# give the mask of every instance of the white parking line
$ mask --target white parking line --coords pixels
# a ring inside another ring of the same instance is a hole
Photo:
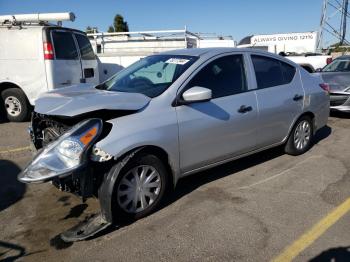
[[[254,187],[254,186],[262,184],[274,179],[281,176],[290,171],[294,169],[300,165],[304,163],[313,158],[318,158],[323,156],[320,155],[315,155],[317,156],[313,156],[309,157],[298,163],[293,167],[291,168],[289,168],[277,174],[267,178],[259,181],[250,185],[241,187],[237,189],[248,189]]]
[[[11,149],[0,151],[0,155],[8,154],[13,153],[30,150],[30,147],[28,146],[24,147],[22,147]]]

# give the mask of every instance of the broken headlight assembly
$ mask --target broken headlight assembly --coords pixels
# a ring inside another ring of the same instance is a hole
[[[71,174],[76,171],[85,166],[87,162],[87,152],[91,147],[100,135],[102,130],[103,124],[101,119],[89,119],[79,123],[56,140],[48,145],[39,152],[32,161],[18,176],[18,180],[25,183],[37,183],[49,181],[56,177],[60,177],[61,178]]]

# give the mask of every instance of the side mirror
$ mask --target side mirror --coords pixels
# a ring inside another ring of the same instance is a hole
[[[183,101],[186,103],[201,102],[203,102],[211,100],[212,96],[212,92],[210,89],[198,86],[196,86],[189,89],[182,94]]]
[[[314,71],[317,72],[322,72],[322,68],[318,68]]]

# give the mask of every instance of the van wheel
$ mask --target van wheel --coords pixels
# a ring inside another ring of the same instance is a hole
[[[112,198],[112,207],[114,215],[113,217],[119,222],[127,222],[139,219],[153,213],[159,206],[163,199],[168,186],[168,173],[166,168],[160,159],[154,155],[150,154],[141,154],[132,158],[122,170],[114,186]],[[114,172],[114,168],[113,166],[109,172]]]
[[[302,116],[297,122],[294,126],[285,145],[285,151],[287,154],[294,155],[299,155],[304,153],[310,149],[312,145],[313,135],[313,125],[312,120],[311,118],[307,116]]]
[[[1,95],[3,106],[5,110],[8,120],[14,122],[20,122],[25,121],[29,119],[30,111],[30,105],[26,97],[26,96],[22,90],[18,88],[10,88],[3,91],[2,91]]]

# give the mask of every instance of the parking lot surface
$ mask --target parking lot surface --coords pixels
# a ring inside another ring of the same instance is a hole
[[[49,184],[25,185],[17,182],[16,176],[31,158],[26,131],[27,123],[0,123],[0,259],[27,261],[269,261],[284,261],[293,259],[297,261],[329,261],[333,258],[341,258],[350,262],[350,223],[350,117],[338,114],[330,117],[328,126],[318,132],[314,147],[304,155],[295,157],[284,154],[280,148],[270,150],[226,164],[181,180],[177,188],[161,210],[148,217],[128,225],[108,229],[92,239],[71,244],[62,242],[57,235],[98,211],[98,203],[93,199],[84,204],[76,197],[59,191]]]

